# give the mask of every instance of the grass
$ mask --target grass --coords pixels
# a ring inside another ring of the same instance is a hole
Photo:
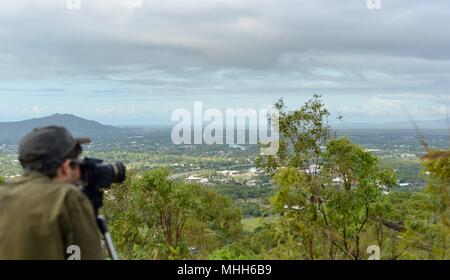
[[[260,224],[261,226],[261,218],[259,217],[255,217],[257,218],[245,218],[241,220],[241,222],[243,226],[243,230],[247,232],[253,232]]]
[[[265,221],[267,222],[275,220],[274,219],[274,217],[254,217],[250,218],[245,218],[241,220],[241,222],[243,226],[243,230],[247,232],[254,232],[254,231],[257,227],[262,226]]]

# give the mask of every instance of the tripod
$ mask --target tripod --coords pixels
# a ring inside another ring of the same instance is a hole
[[[93,206],[97,224],[101,232],[106,243],[109,254],[112,260],[119,260],[110,232],[109,232],[106,220],[103,216],[98,214],[99,209],[103,206],[103,191],[96,186],[91,186],[87,185],[83,190],[85,194],[90,200]]]
[[[103,236],[107,246],[108,251],[112,260],[119,260],[115,248],[110,232],[109,233],[106,220],[103,216],[99,215],[97,217],[97,223]]]

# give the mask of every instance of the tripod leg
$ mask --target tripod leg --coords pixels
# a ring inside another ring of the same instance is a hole
[[[105,218],[100,215],[98,215],[97,218],[97,222],[102,234],[103,235],[106,242],[108,251],[112,260],[119,260],[115,248],[111,235],[108,230],[107,224]]]

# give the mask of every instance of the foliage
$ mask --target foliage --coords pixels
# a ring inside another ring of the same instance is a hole
[[[308,101],[303,107],[295,111],[287,112],[281,100],[275,105],[280,111],[280,149],[277,155],[272,157],[261,157],[258,162],[274,180],[278,188],[273,200],[273,205],[281,217],[277,230],[280,245],[272,251],[277,258],[282,257],[298,259],[332,259],[341,258],[360,259],[364,257],[362,242],[371,223],[380,219],[375,210],[382,199],[383,191],[387,191],[397,182],[393,170],[382,168],[377,158],[357,145],[350,142],[348,138],[336,138],[329,127],[327,119],[330,115],[317,95],[312,100]]]
[[[241,218],[241,213],[239,209],[234,207],[229,199],[199,185],[182,183],[169,179],[170,172],[165,167],[129,176],[124,183],[114,186],[108,191],[105,209],[117,247],[124,258],[164,259],[193,258],[207,254],[217,246],[222,246],[231,242],[241,234],[242,230],[240,222]]]
[[[328,123],[329,113],[322,101],[319,95],[315,95],[312,99],[307,102],[300,109],[293,111],[287,111],[286,106],[283,99],[279,99],[273,107],[279,111],[279,148],[276,156],[259,156],[256,161],[257,165],[265,170],[267,174],[274,175],[279,167],[291,167],[305,169],[312,165],[320,167],[320,156],[322,152],[322,148],[326,143],[334,134]]]
[[[414,224],[415,228],[420,234],[414,236],[423,238],[419,244],[423,244],[425,250],[428,254],[430,258],[447,259],[449,254],[448,248],[450,241],[450,198],[449,194],[450,188],[450,151],[438,150],[428,150],[428,152],[423,158],[423,163],[428,173],[428,184],[426,192],[430,194],[430,197],[426,207],[432,214],[428,223],[423,223],[417,222]]]
[[[275,156],[257,156],[256,163],[272,179],[250,189],[241,182],[203,186],[172,180],[168,168],[160,168],[140,173],[132,173],[123,184],[113,186],[107,193],[105,212],[109,219],[114,239],[122,257],[137,259],[213,259],[234,260],[267,259],[364,259],[368,257],[366,250],[370,244],[379,246],[382,259],[448,259],[449,229],[449,162],[448,151],[430,150],[423,159],[428,185],[426,191],[414,192],[403,192],[396,189],[397,181],[396,174],[389,164],[345,137],[338,138],[328,124],[329,114],[319,96],[315,96],[299,109],[288,112],[282,99],[274,105],[280,112],[280,149]],[[401,159],[390,159],[399,162],[408,169],[407,182],[417,177],[413,173],[421,172],[417,161]],[[241,229],[242,210],[249,218],[242,220],[246,230]],[[214,174],[209,169],[202,171],[203,176]],[[264,198],[271,196],[270,203]],[[260,215],[269,217],[253,218]],[[272,182],[277,187],[273,191]]]

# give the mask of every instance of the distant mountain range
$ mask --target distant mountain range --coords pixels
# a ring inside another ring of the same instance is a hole
[[[414,125],[412,122],[408,121],[385,122],[381,123],[353,122],[345,122],[340,123],[335,123],[331,126],[335,129],[414,129]],[[415,122],[418,128],[422,130],[431,129],[448,129],[448,123],[447,119],[442,119],[438,120],[416,121]]]
[[[0,136],[21,137],[36,127],[41,127],[50,125],[65,126],[70,132],[76,136],[87,136],[92,137],[108,135],[126,132],[130,129],[116,127],[102,124],[96,121],[88,120],[69,114],[55,114],[50,116],[20,121],[10,122],[0,122]],[[345,122],[331,124],[334,129],[413,129],[414,129],[413,123],[406,121],[402,122],[370,123]],[[416,121],[417,126],[422,130],[429,129],[448,129],[448,123],[446,119],[440,119],[442,120]],[[168,131],[170,131],[171,126],[167,126]],[[150,130],[155,130],[155,127]]]
[[[121,132],[125,131],[125,129],[104,125],[96,121],[88,120],[69,114],[55,114],[50,116],[20,121],[10,122],[0,122],[0,135],[10,135],[16,137],[21,137],[36,127],[41,127],[50,125],[65,126],[70,132],[76,136],[97,136]]]

